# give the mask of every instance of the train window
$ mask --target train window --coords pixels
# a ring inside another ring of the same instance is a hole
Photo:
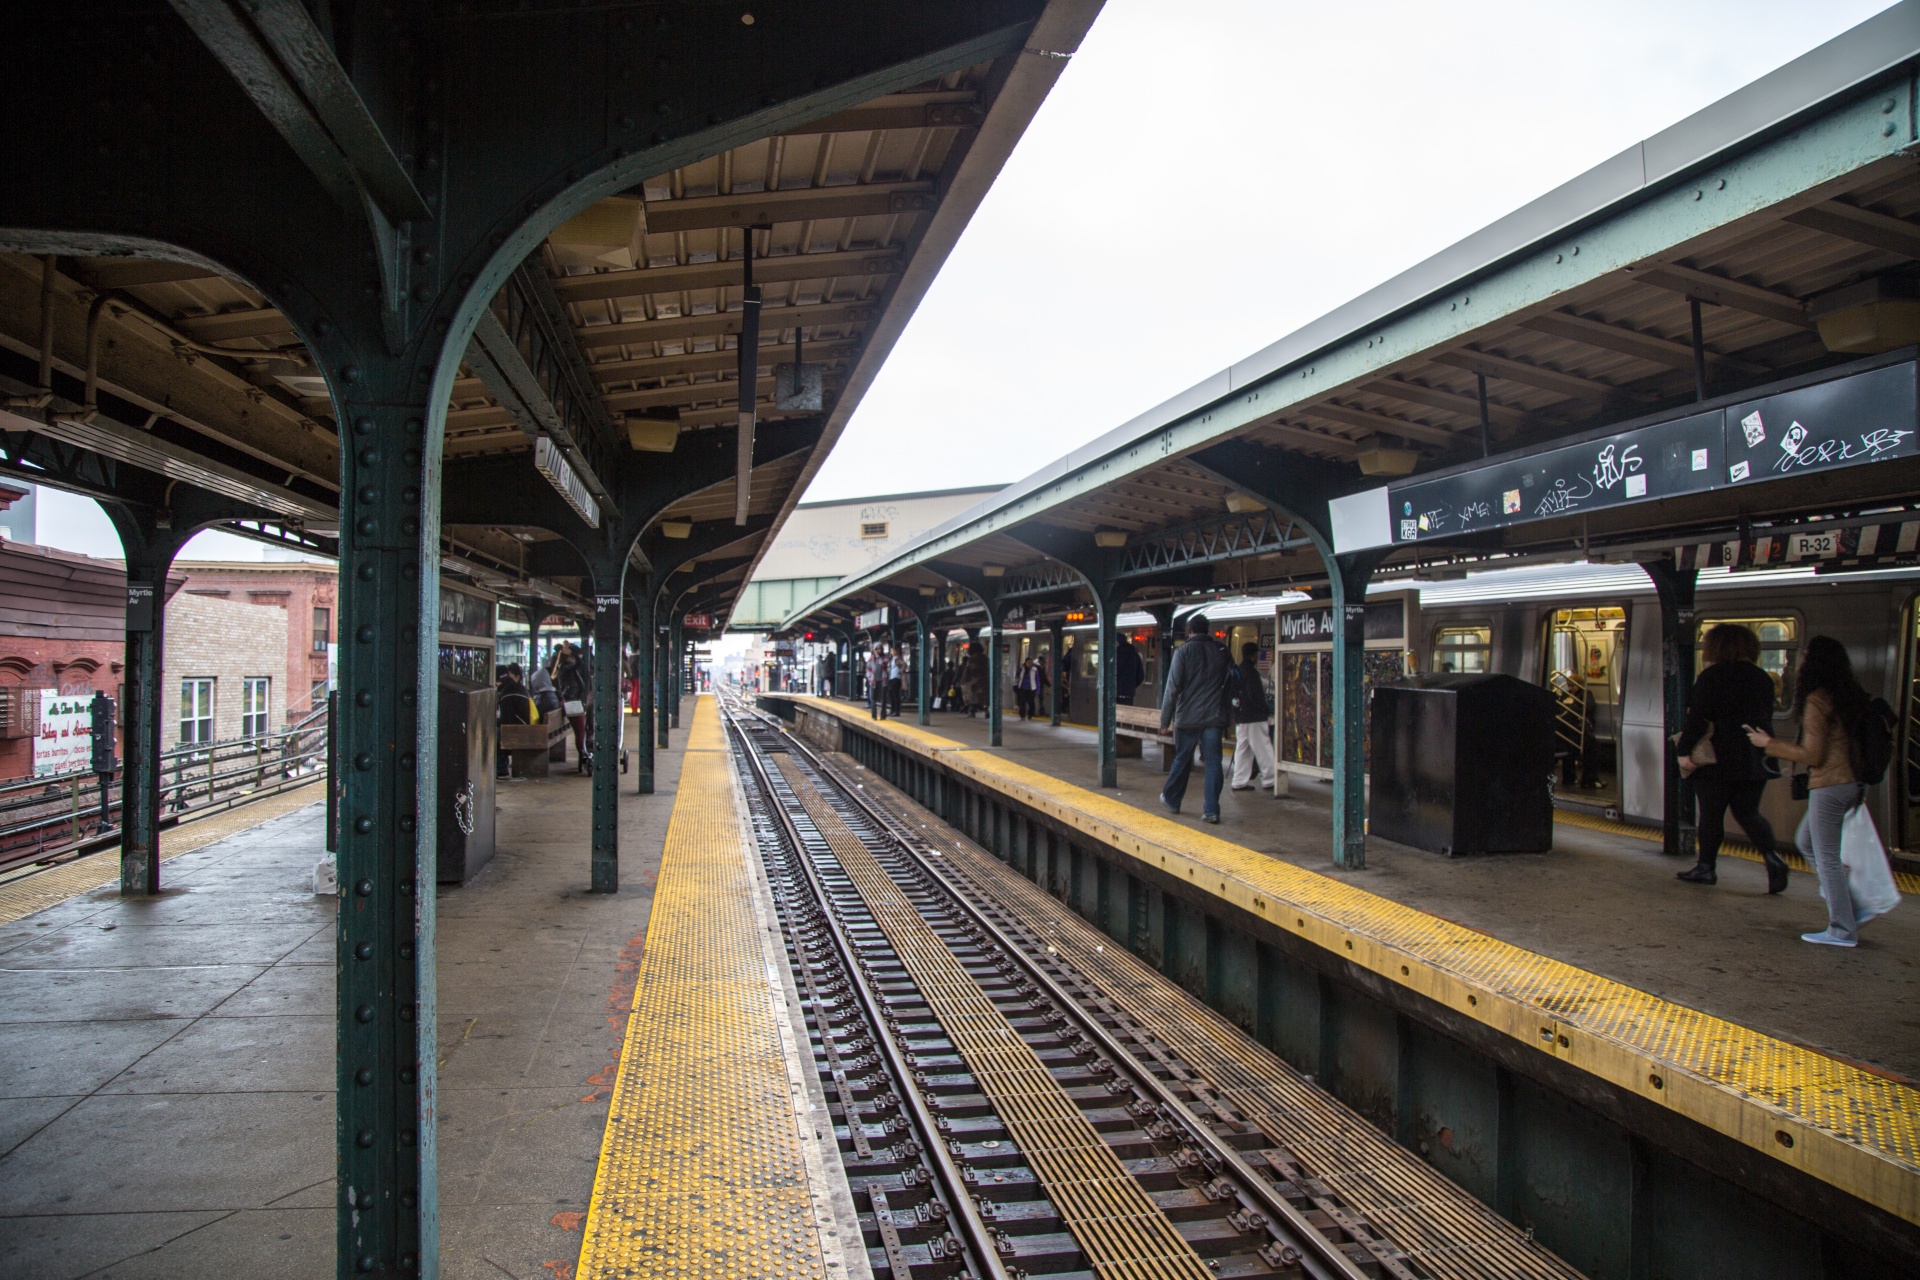
[[[1753,632],[1760,642],[1759,664],[1774,681],[1776,711],[1784,712],[1792,705],[1790,678],[1793,672],[1798,643],[1797,618],[1781,617],[1702,618],[1698,625],[1695,653],[1696,673],[1702,666],[1704,637],[1713,626],[1728,623],[1743,626]]]
[[[1455,626],[1437,628],[1434,637],[1434,670],[1438,673],[1484,673],[1490,668],[1491,626]]]

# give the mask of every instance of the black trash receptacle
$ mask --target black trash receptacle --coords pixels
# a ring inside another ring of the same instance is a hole
[[[496,694],[494,686],[443,673],[439,683],[438,783],[436,831],[438,878],[439,883],[464,883],[493,856],[495,848]]]
[[[1552,846],[1553,702],[1548,690],[1504,674],[1434,676],[1375,689],[1372,700],[1369,820],[1370,835],[1449,855],[1475,853],[1544,852]]]

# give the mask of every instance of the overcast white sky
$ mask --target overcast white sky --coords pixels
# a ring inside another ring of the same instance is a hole
[[[1287,333],[1641,139],[1888,7],[1885,0],[1453,0],[1346,0],[1342,4],[1240,0],[1111,0],[1013,155],[808,494],[811,500],[1014,480]],[[118,540],[93,502],[42,491],[40,541],[96,555],[119,556]],[[206,533],[187,548],[188,557],[259,557],[255,543]]]
[[[1014,480],[1253,352],[1615,154],[1888,7],[1884,0],[1488,0],[1283,3],[1272,0],[1111,0],[1009,161],[807,495],[810,500]]]

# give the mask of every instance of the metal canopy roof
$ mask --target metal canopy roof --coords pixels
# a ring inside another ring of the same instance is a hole
[[[1353,465],[1364,447],[1412,450],[1420,473],[1482,457],[1479,379],[1485,377],[1491,452],[1520,449],[1695,401],[1690,299],[1700,300],[1710,391],[1715,397],[1846,362],[1824,348],[1804,305],[1811,295],[1911,265],[1920,255],[1920,188],[1911,69],[1920,55],[1920,2],[1909,0],[1602,164],[1364,295],[1068,454],[797,611],[785,626],[881,584],[918,585],[947,581],[944,566],[1031,566],[1044,558],[1015,535],[1037,528],[1127,534],[1127,550],[1175,528],[1226,524],[1233,476],[1208,466],[1206,450],[1231,439],[1262,447],[1314,473],[1310,485],[1324,499],[1380,484]],[[1168,595],[1325,579],[1319,554],[1305,546],[1277,555],[1256,548],[1182,573]],[[1902,500],[1919,488],[1912,467],[1890,463],[1844,497],[1852,503]],[[1742,492],[1745,518],[1787,513],[1765,488]],[[1527,530],[1529,545],[1570,545],[1577,532],[1550,523]]]
[[[717,612],[725,613],[770,534],[804,490],[1066,60],[1062,53],[1024,49],[663,172],[589,214],[584,252],[578,222],[564,225],[527,264],[522,299],[503,288],[491,311],[526,366],[518,374],[541,374],[537,311],[545,307],[565,328],[546,335],[589,387],[580,413],[615,451],[626,451],[626,414],[677,425],[683,442],[737,422],[743,255],[752,236],[754,283],[762,289],[757,415],[762,424],[803,416],[819,426],[809,447],[756,465],[744,537],[728,547]],[[100,497],[113,497],[112,464],[137,467],[243,499],[278,517],[233,531],[330,553],[337,524],[340,434],[328,390],[294,324],[252,286],[207,264],[114,257],[53,260],[0,253],[0,381],[9,395],[33,391],[45,303],[51,302],[54,370],[84,379],[91,333],[97,335],[98,404],[91,414],[0,412],[0,472]],[[511,523],[443,526],[444,565],[503,591],[591,611],[591,585],[529,550],[557,540],[549,528]],[[477,341],[451,390],[442,450],[451,477],[464,461],[507,454],[528,459],[540,427],[525,403],[507,403]],[[774,407],[772,366],[794,359],[796,340],[806,363],[824,365],[824,412],[790,413]],[[734,517],[733,479],[677,500],[658,520],[705,522]],[[1053,48],[1071,48],[1099,6],[1060,0],[1046,17]],[[48,465],[47,439],[59,441],[71,465]],[[631,229],[623,253],[617,216]],[[546,483],[528,466],[526,484]]]

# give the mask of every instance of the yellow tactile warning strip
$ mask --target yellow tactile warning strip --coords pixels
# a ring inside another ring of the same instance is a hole
[[[1247,1037],[1245,1033],[1072,913],[1060,911],[1060,901],[968,841],[945,853],[986,894],[1041,929],[1052,946],[1111,1001],[1218,1088],[1235,1107],[1300,1164],[1307,1175],[1335,1191],[1350,1210],[1375,1227],[1437,1280],[1578,1280],[1578,1273],[1443,1175]],[[870,791],[883,804],[891,798]]]
[[[0,883],[0,924],[10,923],[88,892],[119,883],[120,867],[117,846],[81,858],[73,862]],[[162,830],[159,839],[163,862],[324,799],[323,783],[315,783]]]
[[[854,883],[948,1037],[953,1042],[1097,1274],[1107,1280],[1159,1277],[1205,1280],[1213,1273],[1141,1188],[1079,1108],[870,853],[786,755],[775,757],[788,783]]]
[[[709,732],[685,751],[585,1228],[577,1276],[582,1280],[622,1277],[674,1277],[743,1280],[748,1277],[817,1277],[825,1272],[784,1054],[751,900],[750,851],[735,808],[729,757],[718,734]],[[717,708],[703,699],[695,712],[695,734],[718,726]]]
[[[985,749],[928,747],[924,730],[910,740],[888,723],[873,725],[825,700],[796,697],[794,701],[938,758],[946,767],[1113,850],[1447,1007],[1913,1222],[1920,1222],[1920,1091],[1822,1054],[1668,1001],[1132,807],[1123,801],[1059,781]]]
[[[1583,812],[1556,809],[1554,822],[1602,832],[1656,842],[1664,837],[1659,829]],[[1757,863],[1765,861],[1756,846],[1744,841],[1725,839],[1719,853]],[[1898,889],[1905,895],[1920,895],[1920,875],[1896,869],[1893,873]],[[1791,869],[1803,873],[1812,874],[1812,869],[1803,856],[1788,844],[1781,844],[1778,850]]]
[[[716,709],[715,697],[710,694],[699,694],[695,700],[695,707],[685,747],[686,751],[725,750],[727,745],[725,730]]]

